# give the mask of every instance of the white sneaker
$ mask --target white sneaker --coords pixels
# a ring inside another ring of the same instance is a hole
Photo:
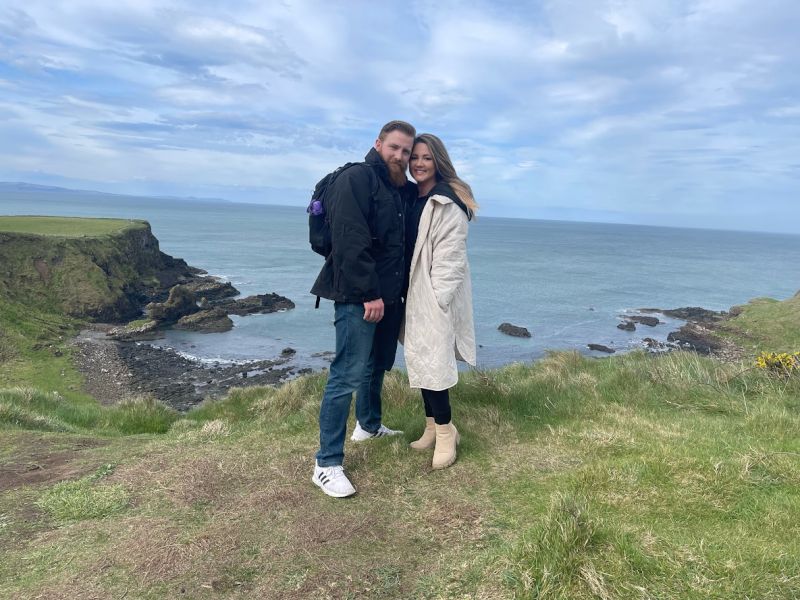
[[[371,433],[363,429],[358,421],[356,421],[356,426],[351,437],[351,440],[357,442],[364,441],[369,439],[388,436],[401,435],[403,432],[399,430],[392,430],[381,424],[377,432]]]
[[[356,493],[356,490],[348,478],[345,474],[341,465],[326,467],[321,467],[315,462],[315,467],[312,482],[322,489],[324,493],[332,497],[340,498],[350,496]]]

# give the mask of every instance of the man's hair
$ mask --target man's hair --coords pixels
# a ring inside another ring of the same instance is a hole
[[[407,135],[413,138],[416,136],[416,130],[410,123],[399,120],[394,120],[385,124],[380,131],[378,138],[383,141],[389,133],[398,130]]]

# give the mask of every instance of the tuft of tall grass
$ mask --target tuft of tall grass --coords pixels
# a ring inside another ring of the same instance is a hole
[[[263,386],[243,388],[232,388],[225,398],[207,400],[187,414],[185,418],[196,421],[204,421],[223,419],[231,423],[252,421],[256,418],[281,418],[301,411],[316,398],[318,402],[325,380],[318,375],[311,375],[290,381],[278,387]]]
[[[37,506],[61,524],[65,524],[90,519],[101,518],[120,513],[129,506],[129,495],[122,484],[100,484],[101,480],[113,471],[113,465],[104,465],[94,474],[76,481],[67,481],[59,483],[44,491],[36,502]]]
[[[12,360],[19,354],[15,346],[5,335],[1,330],[0,332],[0,363]]]
[[[611,596],[603,577],[594,564],[593,555],[600,551],[605,542],[605,536],[600,526],[589,514],[587,499],[583,495],[557,493],[553,496],[549,510],[542,520],[521,535],[517,544],[507,557],[509,564],[505,573],[506,583],[520,595],[527,598],[565,598],[574,597],[577,591],[584,587],[598,598],[610,598]]]
[[[75,428],[60,420],[51,416],[39,414],[24,407],[6,402],[0,400],[0,426],[22,429],[43,431],[60,432],[70,432],[75,431]]]
[[[94,431],[98,433],[106,433],[127,435],[145,433],[165,433],[178,417],[177,412],[150,398],[142,398],[123,402],[110,407],[103,406],[95,402],[76,402],[68,399],[56,392],[46,392],[38,389],[17,387],[0,389],[0,424],[16,428],[50,431]]]
[[[173,422],[178,419],[178,413],[174,410],[149,397],[142,397],[128,400],[102,410],[101,428],[112,430],[124,435],[148,433],[166,433],[170,428]]]

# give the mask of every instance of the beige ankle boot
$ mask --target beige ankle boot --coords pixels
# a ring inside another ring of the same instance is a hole
[[[445,425],[435,424],[436,437],[434,454],[432,461],[432,469],[443,469],[448,467],[454,463],[456,459],[456,447],[460,440],[460,436],[456,428],[451,422]]]
[[[434,447],[436,440],[436,432],[434,418],[432,417],[426,417],[426,426],[420,438],[415,441],[410,443],[410,447],[415,450],[421,451],[429,449]]]

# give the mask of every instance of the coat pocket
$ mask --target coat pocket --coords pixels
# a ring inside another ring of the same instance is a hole
[[[443,315],[447,316],[449,319],[449,306],[441,304],[437,295],[433,287],[432,281],[429,273],[426,273],[424,279],[425,290],[424,293],[427,300],[426,304],[432,309]]]

